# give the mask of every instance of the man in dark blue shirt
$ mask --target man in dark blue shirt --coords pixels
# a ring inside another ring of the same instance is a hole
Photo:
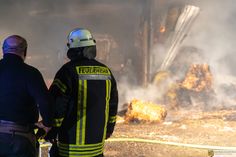
[[[27,43],[25,39],[17,35],[12,35],[5,39],[2,49],[3,49],[3,59],[0,60],[0,156],[9,157],[24,157],[36,157],[36,149],[35,144],[36,142],[33,127],[35,123],[46,131],[49,131],[52,124],[52,109],[47,87],[40,72],[35,68],[24,63],[26,57],[27,47]],[[42,121],[39,123],[37,123],[39,118],[39,111],[42,117]]]

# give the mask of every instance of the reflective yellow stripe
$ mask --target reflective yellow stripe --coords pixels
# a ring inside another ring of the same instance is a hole
[[[116,116],[110,116],[109,119],[109,123],[115,123],[116,121]]]
[[[79,150],[77,151],[81,150],[85,151],[83,150],[94,150],[103,148],[104,144],[105,143],[99,143],[99,145],[93,146],[88,146],[87,144],[81,145],[76,145],[72,146],[71,144],[63,144],[59,143],[59,147],[62,149],[67,150]]]
[[[64,118],[56,118],[58,119],[54,119],[54,121],[53,126],[56,127],[60,127],[62,123]]]
[[[102,154],[103,150],[103,149],[91,151],[86,151],[88,152],[84,151],[80,152],[74,151],[67,151],[61,150],[59,147],[59,153],[60,155],[64,153],[65,154],[67,154],[71,156],[71,155],[78,156],[82,156],[80,155],[85,156],[93,156],[97,155]]]
[[[85,138],[86,128],[86,117],[87,103],[87,80],[84,80],[84,89],[83,93],[84,91],[83,95],[84,93],[83,98],[83,115],[82,130],[82,144],[86,143],[85,142]]]
[[[59,143],[59,154],[62,156],[82,156],[86,157],[95,156],[103,153],[104,145],[104,143],[91,144],[79,145],[71,144],[67,144]]]
[[[84,149],[80,148],[79,149],[75,148],[69,148],[71,149],[65,148],[60,147],[61,150],[68,151],[89,151],[87,152],[98,150],[102,150],[103,148],[103,146],[100,147],[95,149],[96,148],[88,148]]]
[[[97,143],[93,144],[88,144],[82,145],[74,144],[70,144],[60,143],[59,141],[59,145],[65,147],[96,147],[104,144],[104,142]]]
[[[83,144],[85,143],[86,125],[86,118],[87,100],[87,80],[79,80],[78,95],[77,118],[76,138],[76,144]]]
[[[59,79],[55,79],[52,84],[52,85],[56,85],[63,93],[65,93],[67,89],[66,85],[63,84]]]
[[[104,128],[103,141],[104,141],[106,137],[107,125],[109,113],[109,105],[110,95],[111,85],[111,81],[110,80],[106,80],[106,103],[105,118],[105,124]]]
[[[63,157],[88,157],[97,156],[103,153],[99,151],[99,152],[90,153],[84,154],[80,154],[78,153],[74,154],[76,153],[72,154],[67,152],[61,152],[59,149],[59,155]]]
[[[82,106],[81,108],[82,101],[81,103],[82,99],[82,80],[79,80],[78,83],[78,96],[77,111],[77,120],[76,135],[76,144],[79,144],[80,134],[80,130],[81,116],[81,110]]]

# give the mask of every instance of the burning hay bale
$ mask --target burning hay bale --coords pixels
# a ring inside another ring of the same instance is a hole
[[[202,107],[207,107],[214,99],[213,81],[213,77],[208,64],[194,64],[192,65],[191,65],[183,81],[178,82],[173,85],[172,86],[165,95],[165,104],[167,104],[172,108],[185,107],[192,105]]]
[[[204,91],[208,91],[212,89],[212,83],[213,77],[210,71],[209,65],[205,64],[194,64],[193,66],[192,64],[181,86],[186,89],[198,92]]]
[[[133,100],[132,100],[130,104],[128,105],[128,109],[125,116],[125,121],[128,122],[137,122],[135,121],[142,122],[158,123],[163,122],[167,114],[167,112],[165,108],[161,106],[150,102],[146,102],[139,100],[135,100],[137,99]]]

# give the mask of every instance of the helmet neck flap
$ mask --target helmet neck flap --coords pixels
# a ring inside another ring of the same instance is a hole
[[[82,58],[93,59],[96,57],[96,46],[90,46],[86,47],[72,48],[68,49],[67,53],[67,57],[71,60],[78,59]]]

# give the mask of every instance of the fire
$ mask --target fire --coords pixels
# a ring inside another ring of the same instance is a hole
[[[154,84],[161,88],[161,83],[167,83],[168,85],[164,87],[168,88],[167,92],[164,95],[163,100],[158,100],[169,108],[173,109],[177,109],[180,107],[186,107],[192,105],[200,107],[207,107],[214,99],[214,91],[212,87],[213,81],[213,77],[211,73],[209,65],[205,64],[194,64],[190,66],[188,71],[182,81],[173,82],[169,83],[164,81],[171,77],[170,73],[163,71],[159,72],[154,79]],[[167,114],[166,109],[162,105],[158,105],[151,102],[147,102],[137,99],[133,99],[128,105],[128,109],[125,115],[125,122],[139,121],[144,122],[158,122],[156,123],[162,122],[165,118]]]
[[[160,30],[159,28],[160,33],[164,33],[166,31],[166,27],[164,26],[160,26]]]
[[[211,89],[212,85],[212,81],[213,79],[212,75],[210,71],[209,65],[205,64],[193,64],[190,68],[183,82],[182,83],[182,88],[187,88],[185,89],[192,90],[198,92],[205,90],[207,90]]]
[[[207,105],[202,107],[206,107],[210,101],[214,99],[214,91],[212,87],[213,83],[213,77],[210,70],[209,65],[205,64],[194,64],[192,65],[191,65],[184,79],[178,83],[173,84],[172,86],[165,95],[165,103],[169,105],[172,108],[177,108],[180,106],[186,106],[193,105],[193,98],[195,102],[197,102],[205,105]]]
[[[126,112],[125,119],[126,122],[136,121],[149,122],[162,122],[165,118],[167,114],[167,112],[163,106],[155,104],[151,102],[146,102],[139,100],[135,99],[131,101],[131,102],[128,106],[128,111]]]

